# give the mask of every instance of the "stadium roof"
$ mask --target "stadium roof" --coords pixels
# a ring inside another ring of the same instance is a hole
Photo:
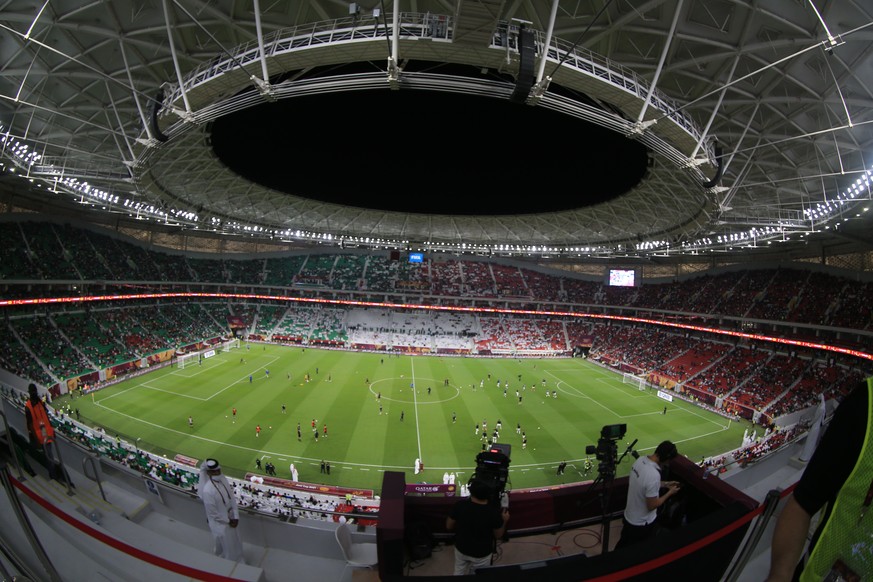
[[[10,1],[0,9],[0,120],[3,136],[1,193],[6,204],[93,220],[289,241],[293,244],[591,258],[638,257],[668,261],[715,253],[788,258],[869,252],[873,242],[870,184],[873,159],[873,9],[852,0],[774,0],[749,3],[720,0],[611,1],[548,0],[277,1],[240,0]]]

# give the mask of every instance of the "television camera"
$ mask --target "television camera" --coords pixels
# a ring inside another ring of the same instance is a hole
[[[624,437],[627,431],[627,424],[615,424],[602,426],[601,436],[596,445],[588,445],[586,448],[586,455],[595,455],[598,462],[598,470],[599,474],[603,479],[608,480],[614,477],[617,463],[618,465],[618,449],[617,442]]]
[[[598,496],[601,502],[602,531],[601,536],[603,551],[608,551],[611,516],[609,510],[610,504],[609,500],[617,466],[628,452],[637,459],[638,455],[633,449],[637,442],[635,439],[619,459],[617,441],[621,440],[627,432],[627,424],[604,425],[601,430],[601,434],[596,446],[590,445],[586,447],[586,455],[595,455],[599,463],[597,479],[592,482],[592,488],[599,485],[601,489]]]
[[[489,493],[488,498],[489,502],[506,507],[508,503],[508,497],[505,493],[508,477],[511,448],[509,444],[500,444],[495,443],[489,449],[478,454],[476,458],[476,468],[468,483],[478,482],[487,486]]]

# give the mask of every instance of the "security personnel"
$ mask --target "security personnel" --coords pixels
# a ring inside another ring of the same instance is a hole
[[[868,512],[873,496],[873,454],[869,445],[873,436],[870,421],[873,416],[873,377],[855,387],[839,406],[792,495],[787,501],[777,521],[772,541],[770,570],[766,581],[779,582],[797,579],[806,582],[826,579],[873,580],[873,562],[870,558],[870,540],[873,535],[873,512]],[[826,508],[807,549],[808,559],[799,562],[810,530],[811,520],[822,508]]]
[[[29,398],[26,403],[25,410],[28,432],[32,444],[38,444],[41,448],[45,449],[46,445],[54,442],[54,430],[51,424],[45,405],[39,397],[37,386],[34,383],[30,383],[28,388],[29,392]]]
[[[49,478],[61,480],[63,474],[55,457],[55,452],[52,448],[55,444],[55,432],[49,418],[45,403],[40,399],[37,387],[33,382],[28,385],[29,397],[25,405],[25,416],[31,445],[43,452],[45,456],[45,466],[49,473]]]

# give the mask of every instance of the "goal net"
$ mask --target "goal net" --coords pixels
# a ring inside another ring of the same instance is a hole
[[[645,379],[630,373],[623,373],[623,384],[631,384],[637,387],[639,390],[644,391],[646,387]]]
[[[240,339],[236,338],[222,344],[222,352],[228,352],[232,349],[239,348],[240,346]]]
[[[177,365],[179,369],[183,369],[187,366],[196,365],[199,363],[199,353],[192,353],[190,354],[185,354],[178,357],[177,361]]]

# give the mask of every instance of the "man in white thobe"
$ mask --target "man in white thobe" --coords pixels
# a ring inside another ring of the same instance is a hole
[[[214,459],[207,459],[200,468],[199,495],[203,501],[209,526],[215,542],[214,553],[226,559],[238,562],[243,560],[243,550],[238,528],[239,518],[237,503],[232,486],[222,474],[219,462]]]

